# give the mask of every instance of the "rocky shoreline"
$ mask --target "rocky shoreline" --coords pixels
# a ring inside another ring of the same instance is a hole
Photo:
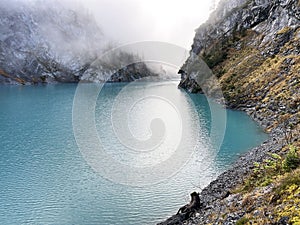
[[[238,159],[231,167],[220,175],[199,193],[201,205],[201,208],[190,218],[186,220],[184,219],[183,215],[175,215],[163,222],[159,223],[159,225],[188,224],[186,225],[208,224],[207,218],[212,213],[221,213],[222,209],[220,202],[225,199],[230,199],[232,189],[233,189],[242,184],[244,180],[251,172],[254,168],[254,162],[262,162],[269,157],[272,153],[280,154],[281,149],[286,145],[284,135],[285,130],[282,128],[274,129],[270,134],[270,138],[259,146],[252,149],[240,157]],[[239,109],[246,113],[256,121],[264,130],[272,120],[272,118],[266,118],[263,120],[258,120],[259,115],[252,109]],[[223,224],[227,225],[232,224],[242,217],[243,213],[239,215],[228,215],[228,219]]]

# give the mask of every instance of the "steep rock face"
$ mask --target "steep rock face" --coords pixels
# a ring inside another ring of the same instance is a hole
[[[40,83],[63,82],[77,82],[81,80],[84,74],[85,79],[89,81],[97,81],[104,79],[99,70],[99,77],[93,77],[87,72],[91,65],[107,48],[108,42],[93,17],[93,16],[76,4],[71,5],[60,1],[45,1],[41,0],[27,1],[12,0],[8,2],[4,1],[0,2],[0,83],[18,83],[25,84]],[[118,71],[119,67],[112,62],[106,62],[108,65],[102,65],[103,71]],[[113,79],[107,78],[111,81],[130,81],[133,79],[123,78],[124,73],[120,72],[115,74]],[[144,76],[142,71],[137,71],[138,67],[129,66],[131,72],[135,78]],[[123,64],[127,66],[126,59],[132,57],[139,57],[128,53],[123,53],[121,59]],[[146,66],[146,72],[150,73],[149,69]]]
[[[220,2],[218,8],[211,16],[209,20],[198,28],[196,34],[192,48],[192,51],[196,54],[200,54],[209,53],[211,48],[219,41],[225,41],[224,39],[229,38],[248,29],[251,29],[256,31],[264,36],[261,44],[269,42],[273,39],[275,34],[284,27],[294,27],[299,26],[300,13],[299,8],[299,2],[296,0],[277,0],[273,1],[269,0],[226,0]]]
[[[299,54],[300,44],[300,12],[298,0],[229,0],[220,2],[218,9],[212,14],[209,20],[198,28],[191,51],[191,55],[181,69],[182,79],[179,86],[193,92],[200,92],[201,88],[196,81],[194,61],[195,56],[204,60],[219,80],[227,105],[233,108],[245,109],[255,119],[263,121],[262,125],[269,131],[288,119],[299,121],[300,101],[300,58]],[[209,89],[214,90],[214,86],[210,84]]]

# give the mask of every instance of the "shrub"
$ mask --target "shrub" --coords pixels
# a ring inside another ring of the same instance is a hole
[[[249,178],[245,180],[244,185],[244,187],[240,190],[243,191],[250,191],[256,187],[261,186],[266,186],[273,182],[275,177],[282,173],[282,165],[281,161],[282,159],[280,155],[276,154],[270,154],[270,158],[269,159],[265,159],[262,163],[254,162],[254,166],[253,173]]]
[[[275,193],[278,194],[282,194],[282,192],[287,190],[289,187],[296,186],[300,187],[300,170],[295,170],[297,171],[294,171],[283,178],[279,186],[275,189]]]
[[[290,149],[284,161],[283,162],[283,169],[288,172],[294,170],[300,166],[300,158],[296,148],[294,146],[290,146]]]
[[[246,225],[249,221],[249,219],[244,217],[240,219],[236,222],[236,225]]]

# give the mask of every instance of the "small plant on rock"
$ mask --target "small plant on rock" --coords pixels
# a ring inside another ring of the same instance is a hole
[[[236,222],[236,225],[246,225],[249,221],[249,219],[244,217],[240,219]]]
[[[273,179],[282,172],[282,166],[281,164],[282,158],[280,155],[276,154],[270,154],[270,158],[269,159],[265,159],[264,161],[260,163],[256,162],[254,164],[253,174],[245,181],[245,185],[244,186],[243,191],[247,191],[251,190],[256,187],[261,186],[266,186],[272,183]]]
[[[282,166],[285,171],[289,172],[293,170],[294,170],[300,166],[300,158],[298,153],[296,147],[291,145],[286,157],[284,161]]]

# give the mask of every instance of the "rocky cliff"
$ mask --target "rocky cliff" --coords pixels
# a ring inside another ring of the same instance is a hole
[[[269,133],[285,123],[298,124],[300,113],[300,35],[300,0],[278,0],[274,1],[264,0],[229,0],[220,2],[218,9],[212,14],[209,20],[198,28],[192,46],[191,55],[180,70],[182,78],[179,86],[191,92],[202,92],[197,80],[197,68],[193,64],[195,55],[206,62],[218,79],[227,105],[231,108],[241,109],[246,111],[256,120],[260,122]],[[213,92],[215,87],[210,83],[208,88]]]
[[[0,83],[30,84],[37,83],[66,82],[77,82],[83,79],[96,82],[107,79],[110,81],[131,81],[140,77],[151,75],[149,69],[142,63],[135,65],[128,65],[127,61],[133,58],[140,62],[139,56],[124,52],[117,55],[110,62],[106,62],[96,67],[101,69],[97,73],[97,75],[88,73],[91,71],[91,63],[95,68],[95,61],[102,63],[96,59],[108,49],[108,41],[91,14],[79,5],[67,3],[64,1],[49,1],[39,0],[27,1],[14,0],[10,1],[0,1]],[[105,74],[114,73],[114,77],[105,77]],[[121,64],[126,66],[119,70]]]
[[[230,169],[222,174],[200,193],[201,208],[187,214],[177,214],[161,224],[287,224],[300,224],[299,212],[300,192],[299,168],[300,164],[300,64],[300,0],[221,0],[218,7],[206,23],[200,26],[197,30],[189,57],[179,72],[182,78],[179,87],[194,93],[201,93],[204,88],[213,93],[217,87],[210,82],[199,85],[199,76],[203,75],[196,64],[197,59],[204,60],[218,79],[223,92],[224,102],[229,108],[244,110],[264,128],[270,135],[270,139],[258,147],[250,151],[239,159]]]
[[[233,108],[239,108],[248,109],[257,115],[264,115],[258,119],[262,119],[269,117],[275,113],[281,115],[277,117],[265,124],[270,131],[273,127],[274,123],[278,125],[278,121],[282,121],[288,115],[293,115],[298,114],[300,97],[299,94],[299,79],[300,69],[299,65],[300,37],[300,2],[297,0],[278,0],[274,1],[264,0],[230,0],[226,1],[221,1],[217,10],[213,13],[208,21],[197,29],[192,47],[191,54],[195,54],[205,61],[219,79],[227,105]],[[191,56],[186,62],[181,69],[182,73],[182,79],[179,86],[193,92],[198,92],[202,90],[197,83],[195,77],[190,75],[194,73],[191,63]],[[211,85],[210,89],[215,89]]]

